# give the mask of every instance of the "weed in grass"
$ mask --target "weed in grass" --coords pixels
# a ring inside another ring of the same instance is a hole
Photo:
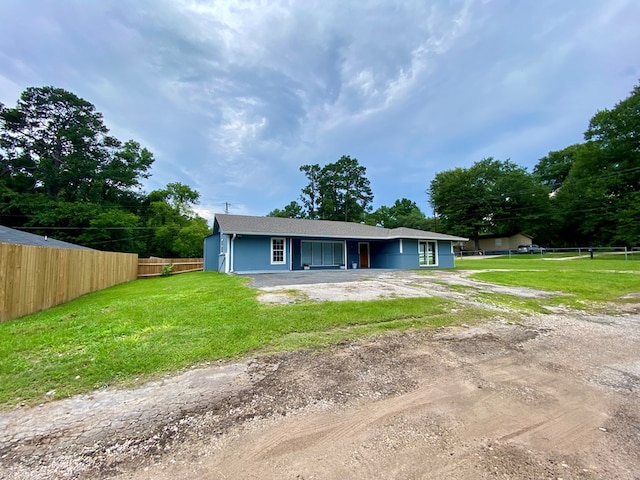
[[[455,291],[468,292],[479,291],[479,288],[471,285],[466,285],[456,284],[444,283],[447,287]]]
[[[479,293],[474,297],[484,304],[506,309],[510,311],[517,312],[548,313],[548,310],[543,307],[547,299],[541,299],[525,298],[513,295],[498,293]]]

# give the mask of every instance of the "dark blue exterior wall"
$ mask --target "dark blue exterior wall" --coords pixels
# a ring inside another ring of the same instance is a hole
[[[271,264],[271,238],[284,238],[284,237],[252,236],[238,236],[233,241],[233,262],[232,271],[237,272],[260,271],[289,271],[289,240],[285,238],[285,263],[283,264]]]
[[[220,234],[216,233],[205,238],[204,243],[204,271],[224,271],[224,264],[221,269],[219,264],[220,256]]]
[[[271,264],[271,236],[241,235],[230,241],[230,237],[219,232],[204,238],[204,269],[208,271],[225,271],[225,256],[233,257],[233,265],[229,266],[231,272],[245,272],[302,270],[301,257],[301,244],[302,240],[317,241],[337,241],[334,239],[277,237],[285,239],[285,264]],[[369,268],[400,269],[420,269],[418,253],[418,240],[410,239],[402,239],[402,254],[400,247],[400,239],[384,241],[351,239],[346,241],[346,268],[351,269],[354,262],[360,269],[359,243],[369,243]],[[452,252],[450,241],[438,241],[437,245],[438,265],[422,268],[453,268],[455,258]],[[313,269],[339,269],[341,266],[317,266]]]
[[[408,269],[415,269],[419,268],[418,245],[418,240],[410,239],[403,239],[403,253],[400,258],[400,262],[397,268]]]
[[[441,241],[437,243],[438,257],[438,268],[454,268],[455,264],[455,258],[452,252],[452,243],[449,241]]]

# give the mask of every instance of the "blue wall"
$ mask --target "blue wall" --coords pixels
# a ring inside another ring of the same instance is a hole
[[[455,264],[455,260],[450,241],[437,241],[438,259],[438,268],[454,268]]]
[[[293,251],[293,270],[301,270],[301,238],[294,238],[291,243],[290,238],[285,238],[285,263],[271,265],[271,236],[237,236],[234,241],[233,253],[234,263],[231,267],[233,272],[284,271],[289,271],[291,255],[289,251],[292,243]],[[385,241],[368,241],[370,254],[370,268],[401,269],[415,269],[420,268],[418,255],[418,240],[408,239],[403,239],[403,252],[400,254],[400,239]],[[224,271],[225,265],[225,256],[220,254],[221,233],[217,233],[204,238],[204,269],[208,271]],[[453,268],[455,264],[455,258],[451,251],[451,241],[446,241],[437,241],[438,261],[438,266],[422,268]],[[352,263],[356,262],[361,269],[357,245],[362,241],[354,240],[347,240],[347,268],[351,269]],[[222,235],[223,249],[229,254],[230,247],[227,235]],[[317,268],[340,268],[330,266]],[[322,238],[308,240],[323,240]]]
[[[224,271],[224,263],[220,266],[220,262],[224,262],[224,258],[224,256],[220,256],[220,234],[218,233],[204,237],[204,271]]]
[[[232,270],[236,272],[277,271],[288,271],[290,254],[289,251],[289,240],[285,238],[285,263],[272,265],[271,262],[271,237],[263,236],[237,236],[233,242],[233,258],[234,264]]]

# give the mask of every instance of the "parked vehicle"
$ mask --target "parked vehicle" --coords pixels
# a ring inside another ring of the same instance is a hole
[[[532,245],[522,245],[518,246],[518,250],[517,248],[518,253],[526,253],[533,254],[537,253],[539,254],[543,254],[547,251],[546,250],[545,248],[535,244],[530,244]]]

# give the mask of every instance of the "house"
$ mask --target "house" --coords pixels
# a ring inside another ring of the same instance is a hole
[[[46,236],[41,236],[0,225],[0,243],[18,244],[23,245],[57,248],[78,249],[92,250],[90,248],[62,241],[56,240]]]
[[[463,242],[466,238],[402,227],[391,229],[349,222],[216,214],[212,234],[206,237],[204,243],[204,270],[232,273],[278,272],[309,269],[333,269],[372,268],[405,269],[425,267],[454,268],[454,243]]]
[[[521,232],[513,235],[491,235],[493,234],[481,235],[478,238],[478,244],[476,245],[473,239],[465,241],[462,245],[463,250],[468,251],[475,251],[479,250],[485,252],[502,252],[516,249],[521,245],[531,245],[533,237]]]

